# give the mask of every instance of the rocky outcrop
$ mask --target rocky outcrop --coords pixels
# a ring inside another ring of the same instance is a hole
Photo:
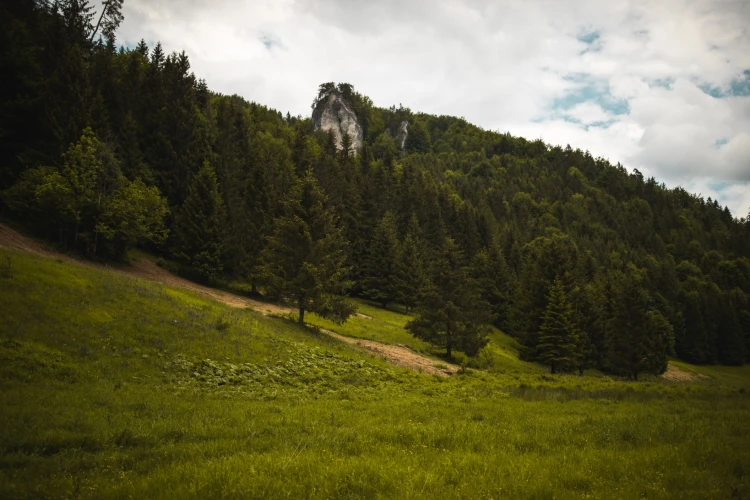
[[[408,121],[402,121],[399,126],[398,133],[397,131],[396,141],[401,151],[405,151],[405,145],[408,135]]]
[[[351,106],[338,91],[333,90],[318,103],[313,111],[312,118],[316,130],[321,130],[332,133],[336,142],[336,146],[339,150],[343,148],[343,143],[342,139],[345,134],[349,136],[351,143],[351,149],[356,152],[362,147],[363,141],[363,131],[355,113]]]

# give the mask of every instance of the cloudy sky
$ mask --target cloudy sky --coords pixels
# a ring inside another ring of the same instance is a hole
[[[745,216],[750,206],[750,1],[616,0],[605,1],[384,0],[125,0],[125,20],[119,32],[119,42],[134,46],[142,37],[151,45],[160,40],[167,51],[186,50],[197,76],[205,79],[211,89],[228,94],[235,93],[285,112],[307,116],[318,84],[328,81],[349,82],[383,108],[399,102],[415,111],[461,116],[484,128],[587,150],[673,186],[679,185],[729,206],[735,216]]]

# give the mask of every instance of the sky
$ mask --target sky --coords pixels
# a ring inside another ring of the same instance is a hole
[[[736,217],[745,217],[750,207],[750,0],[689,1],[685,0],[534,1],[472,0],[125,0],[118,42],[132,47],[142,38],[152,46],[159,40],[167,52],[185,50],[197,77],[205,79],[212,90],[226,94],[236,94],[293,115],[309,116],[318,85],[329,81],[350,83],[381,107],[402,104],[416,112],[460,116],[483,128],[589,151],[593,155],[641,172],[671,187],[679,186],[728,206]]]

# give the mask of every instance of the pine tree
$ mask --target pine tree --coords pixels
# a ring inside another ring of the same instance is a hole
[[[506,262],[501,249],[498,244],[493,244],[488,248],[477,253],[472,260],[472,273],[480,285],[483,299],[489,303],[493,312],[496,316],[495,325],[502,329],[505,323],[510,301],[509,291],[512,285],[512,279],[511,272]]]
[[[346,243],[339,228],[333,210],[326,206],[326,198],[310,168],[303,178],[293,187],[284,206],[283,215],[274,220],[274,228],[262,253],[262,276],[270,295],[294,302],[299,310],[299,323],[303,325],[305,312],[310,311],[338,322],[344,322],[354,311],[353,305],[340,297],[350,285],[344,278],[347,270],[344,265]]]
[[[176,257],[204,277],[213,277],[222,272],[225,247],[226,225],[226,214],[224,204],[219,192],[216,175],[209,162],[205,161],[202,167],[194,177],[189,187],[188,195],[177,216],[173,230],[174,234],[174,245],[173,252]]]
[[[458,349],[471,356],[476,355],[488,342],[489,325],[493,319],[489,304],[482,300],[478,284],[470,277],[470,269],[466,266],[462,252],[452,239],[447,239],[441,256],[433,265],[434,272],[432,278],[422,291],[417,311],[417,317],[406,325],[406,329],[416,337],[439,346],[446,348],[447,356],[451,360],[453,348]]]
[[[652,300],[648,292],[642,285],[643,279],[638,270],[630,269],[627,274],[621,273],[616,277],[613,300],[613,316],[609,322],[605,367],[610,371],[624,375],[637,380],[640,373],[660,374],[666,371],[669,352],[673,349],[674,338],[673,327],[665,317],[651,305]]]
[[[538,337],[538,343],[536,347],[536,358],[551,367],[551,373],[569,371],[578,366],[578,362],[581,355],[579,343],[579,333],[573,321],[573,311],[567,299],[563,282],[558,277],[554,280],[547,297],[547,305],[543,315]]]
[[[388,211],[381,220],[375,230],[370,246],[365,265],[366,276],[363,280],[362,285],[364,295],[380,303],[384,309],[396,299],[397,293],[395,270],[395,264],[398,257],[399,247],[395,216],[392,212]]]
[[[415,307],[418,301],[420,290],[424,288],[427,280],[424,244],[416,215],[412,215],[406,235],[400,246],[394,265],[393,277],[397,301],[405,306],[407,314]]]

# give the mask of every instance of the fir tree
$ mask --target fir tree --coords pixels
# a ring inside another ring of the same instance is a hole
[[[204,277],[212,277],[222,273],[226,230],[226,214],[224,204],[219,192],[216,174],[207,160],[189,185],[188,195],[177,216],[174,227],[174,243],[173,252],[175,256]]]
[[[629,269],[627,275],[623,274],[616,277],[613,310],[613,317],[609,320],[607,351],[605,361],[607,369],[637,380],[640,373],[660,374],[666,371],[669,352],[673,349],[673,327],[665,317],[651,305],[652,300],[647,291],[641,286],[643,278],[637,270]]]
[[[553,374],[562,371],[567,371],[578,367],[578,362],[581,356],[579,341],[580,334],[573,321],[573,312],[566,296],[563,281],[556,277],[550,289],[547,298],[547,306],[543,315],[538,337],[538,343],[536,349],[536,359],[549,366]]]
[[[383,308],[387,308],[388,303],[393,302],[397,295],[397,289],[395,271],[395,264],[398,256],[399,246],[395,217],[393,213],[389,211],[384,216],[376,228],[371,242],[365,265],[366,276],[362,283],[364,295],[380,303]]]
[[[424,288],[427,278],[425,268],[425,260],[424,243],[416,216],[412,215],[406,235],[400,246],[394,265],[393,279],[397,301],[405,306],[407,313],[416,306],[419,296],[420,290]]]
[[[311,311],[337,322],[344,322],[354,311],[352,304],[340,297],[350,285],[344,278],[347,270],[344,265],[346,243],[336,223],[336,218],[331,208],[326,207],[326,198],[310,168],[304,177],[293,187],[284,207],[283,214],[274,221],[274,228],[262,253],[262,276],[271,295],[292,301],[299,309],[299,324],[304,324],[305,311]]]
[[[434,272],[431,280],[422,291],[417,311],[417,317],[406,325],[406,329],[416,337],[439,346],[446,348],[447,356],[451,360],[454,347],[471,356],[476,355],[488,342],[489,325],[493,318],[488,304],[482,300],[478,284],[470,277],[470,270],[465,264],[463,254],[452,239],[447,239],[442,255],[434,264]]]
[[[496,317],[495,322],[496,326],[501,327],[505,324],[510,301],[509,292],[513,283],[510,270],[505,260],[499,245],[493,244],[488,248],[477,253],[472,260],[472,272],[480,286],[483,299],[489,303]]]

